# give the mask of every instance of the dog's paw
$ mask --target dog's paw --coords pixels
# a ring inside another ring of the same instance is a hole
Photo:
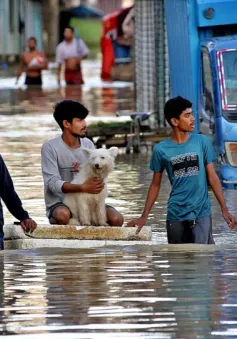
[[[92,226],[90,222],[81,222],[81,225],[84,226]]]
[[[111,226],[106,222],[98,222],[97,226]]]
[[[72,218],[69,220],[69,225],[80,226],[80,224],[79,220]]]

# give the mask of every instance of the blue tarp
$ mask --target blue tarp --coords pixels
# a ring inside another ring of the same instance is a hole
[[[73,16],[83,18],[101,18],[104,16],[104,12],[100,10],[93,8],[91,8],[86,6],[80,5],[80,6],[66,10]]]
[[[72,18],[93,19],[100,19],[104,16],[104,12],[96,9],[81,5],[80,6],[61,11],[60,13],[59,24],[59,33],[60,31],[59,38],[59,42],[63,40],[63,36],[64,28],[68,26],[71,19]],[[76,36],[78,37],[78,32],[76,32]]]

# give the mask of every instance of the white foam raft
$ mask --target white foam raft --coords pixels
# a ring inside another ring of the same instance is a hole
[[[5,249],[26,249],[48,247],[75,248],[92,248],[112,246],[153,245],[156,243],[150,239],[152,235],[151,227],[145,226],[136,236],[136,228],[122,227],[107,227],[85,226],[73,226],[67,225],[63,226],[59,225],[38,225],[36,229],[33,233],[25,233],[19,225],[11,225],[4,225],[4,245]]]

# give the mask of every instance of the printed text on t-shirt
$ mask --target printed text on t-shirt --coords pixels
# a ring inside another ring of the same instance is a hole
[[[180,154],[170,159],[174,176],[177,178],[186,177],[191,176],[198,175],[199,171],[199,158],[197,153],[195,152],[192,152],[188,153]]]

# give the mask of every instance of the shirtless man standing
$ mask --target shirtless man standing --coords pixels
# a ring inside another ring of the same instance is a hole
[[[36,50],[36,47],[37,41],[35,37],[30,37],[28,40],[28,45],[29,51],[22,54],[20,60],[20,65],[18,71],[16,81],[16,85],[18,81],[25,68],[26,68],[26,74],[25,85],[29,85],[27,86],[34,85],[42,85],[42,82],[41,71],[48,68],[48,62],[44,52]]]
[[[82,39],[74,39],[74,29],[71,27],[66,27],[64,31],[64,40],[57,46],[56,53],[56,61],[58,65],[58,83],[60,87],[60,76],[61,72],[62,64],[65,64],[65,80],[68,85],[76,85],[76,84],[80,85],[84,83],[82,76],[81,67],[81,61],[87,57],[89,53],[88,48],[85,43]]]

